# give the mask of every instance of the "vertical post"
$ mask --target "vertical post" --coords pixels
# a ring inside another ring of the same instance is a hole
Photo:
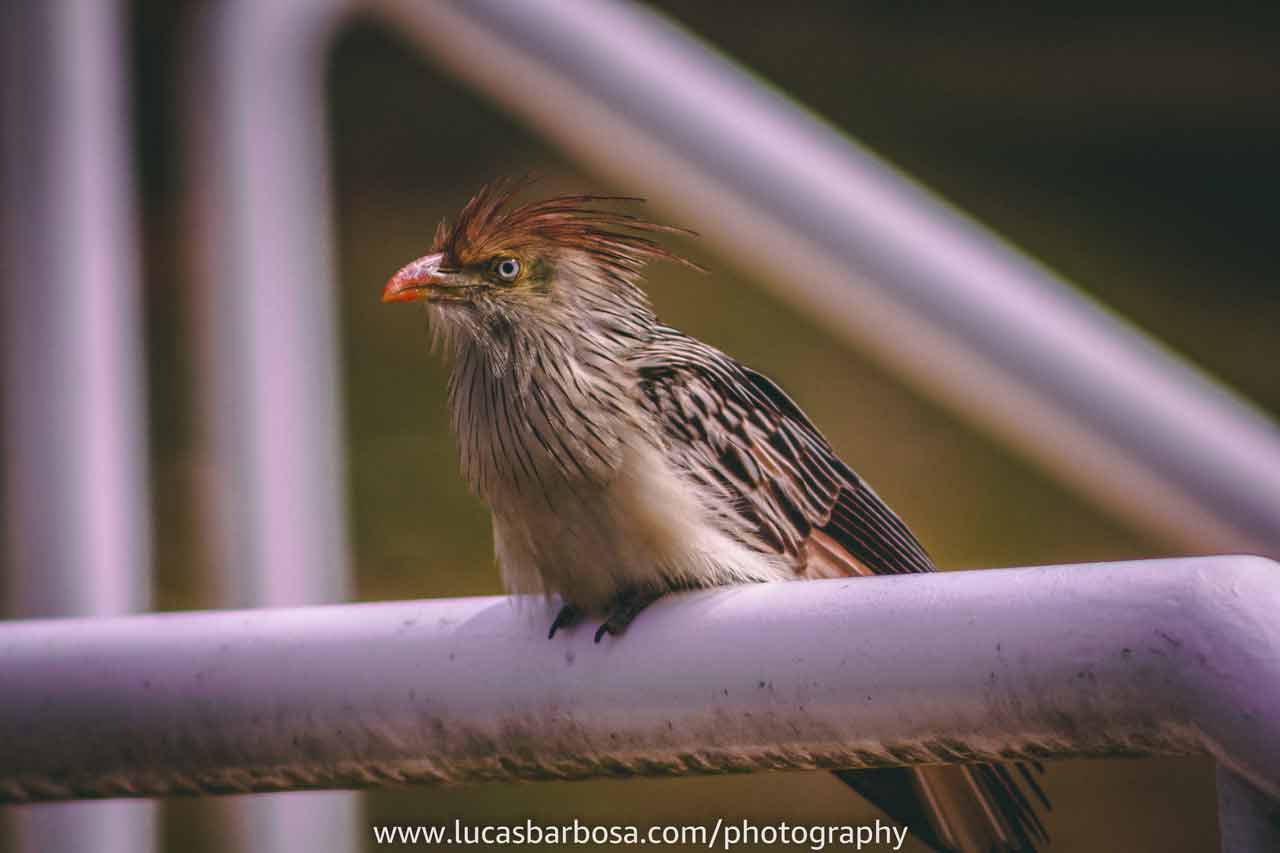
[[[199,20],[191,49],[198,62],[184,96],[194,179],[193,233],[199,235],[195,274],[203,403],[204,444],[216,479],[211,504],[223,607],[280,606],[340,602],[349,596],[345,495],[325,107],[325,61],[331,30],[345,4],[339,0],[233,0],[211,6]],[[225,808],[237,849],[275,852],[353,849],[357,841],[359,798],[343,793],[300,793],[229,800]]]
[[[108,616],[147,609],[150,601],[150,543],[137,241],[128,138],[124,5],[120,0],[13,1],[0,4],[4,93],[3,224],[5,495],[8,554],[5,595],[10,615],[25,617]],[[11,811],[11,849],[25,851],[94,851],[134,853],[154,849],[155,807],[151,803],[121,802],[27,807]]]
[[[1216,774],[1219,808],[1221,850],[1225,853],[1258,853],[1280,850],[1280,803],[1262,793],[1246,779],[1219,764]]]

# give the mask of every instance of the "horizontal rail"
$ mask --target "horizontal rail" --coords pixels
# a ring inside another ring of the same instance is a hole
[[[746,586],[679,594],[654,605],[622,636],[594,644],[590,625],[545,638],[551,607],[532,599],[478,598],[0,624],[0,802],[509,780],[875,766],[999,759],[1209,754],[1269,797],[1280,797],[1280,584],[1280,566],[1258,557],[1217,557]]]

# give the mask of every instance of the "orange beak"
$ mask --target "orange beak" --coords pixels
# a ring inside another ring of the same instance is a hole
[[[443,254],[433,254],[415,260],[403,267],[387,282],[381,298],[382,302],[412,301],[428,299],[433,290],[445,286],[444,279],[439,272]]]

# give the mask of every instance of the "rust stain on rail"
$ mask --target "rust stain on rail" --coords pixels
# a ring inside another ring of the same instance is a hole
[[[1157,726],[1143,734],[1117,738],[1096,731],[1085,737],[1078,728],[1017,739],[930,737],[881,743],[848,741],[848,736],[812,723],[797,737],[794,718],[757,715],[749,720],[716,720],[705,715],[637,731],[610,731],[584,725],[562,713],[552,719],[506,718],[497,727],[482,727],[427,717],[419,721],[416,736],[348,725],[343,749],[298,749],[317,736],[286,738],[296,759],[277,762],[244,760],[244,751],[217,738],[149,749],[133,746],[129,763],[103,753],[92,761],[44,775],[25,773],[13,766],[0,771],[0,802],[17,803],[93,798],[231,794],[310,789],[354,789],[521,780],[528,781],[725,774],[767,771],[854,769],[905,765],[1204,753],[1204,744],[1192,728]]]

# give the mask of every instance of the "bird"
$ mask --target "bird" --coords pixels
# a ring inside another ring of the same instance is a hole
[[[450,362],[449,409],[463,476],[491,511],[495,555],[508,592],[557,596],[561,604],[547,635],[589,619],[601,619],[593,639],[616,642],[647,605],[673,591],[734,584],[934,571],[934,563],[908,527],[837,453],[794,401],[766,376],[658,319],[641,283],[649,264],[666,261],[706,271],[662,244],[661,236],[694,233],[616,209],[643,199],[601,194],[566,194],[520,203],[527,179],[499,179],[480,188],[451,222],[440,221],[428,253],[400,268],[384,286],[383,302],[425,302],[433,343]],[[1038,808],[1049,809],[1035,762],[838,771],[835,775],[937,851],[1035,851],[1049,841]]]

